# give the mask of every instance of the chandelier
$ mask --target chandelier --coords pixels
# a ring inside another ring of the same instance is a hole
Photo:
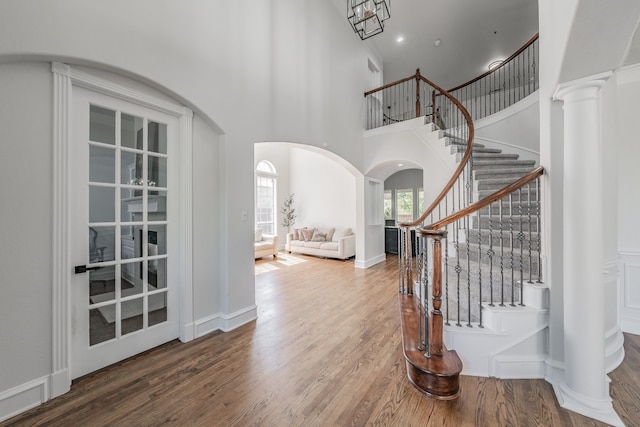
[[[384,21],[390,17],[389,8],[390,4],[390,0],[347,0],[347,17],[352,28],[358,34],[362,40],[366,39],[384,31]]]

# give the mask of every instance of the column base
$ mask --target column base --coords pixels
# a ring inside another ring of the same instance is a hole
[[[602,399],[595,399],[580,394],[572,390],[563,381],[557,384],[553,384],[554,391],[561,407],[611,425],[614,426],[624,427],[624,424],[614,409],[610,398]]]

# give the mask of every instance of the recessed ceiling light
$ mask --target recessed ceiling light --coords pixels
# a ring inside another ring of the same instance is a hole
[[[400,43],[404,41],[404,37],[403,36],[399,36],[396,38],[396,42],[399,43]]]
[[[403,164],[402,163],[398,163],[398,167],[403,167]]]
[[[441,43],[441,39],[436,39],[434,42],[434,46],[438,47],[438,45],[439,47]]]

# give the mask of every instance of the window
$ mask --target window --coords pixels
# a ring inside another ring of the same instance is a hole
[[[390,219],[394,219],[393,210],[393,205],[392,190],[385,190],[384,193],[384,219],[386,220]]]
[[[266,234],[276,234],[276,171],[272,164],[266,161],[260,161],[256,168],[256,209],[255,216],[256,228],[261,230]]]
[[[414,218],[414,194],[413,189],[402,189],[396,191],[396,208],[397,216],[396,218],[397,222],[412,222]]]
[[[424,191],[422,188],[418,188],[418,215],[416,216],[420,216],[425,210],[424,203]]]

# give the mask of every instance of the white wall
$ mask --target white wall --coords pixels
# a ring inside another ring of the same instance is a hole
[[[356,227],[356,184],[355,177],[342,166],[324,156],[301,149],[293,148],[290,151],[290,191],[296,195],[296,211],[298,215],[296,222],[296,227],[351,227],[355,233]]]
[[[2,243],[0,247],[0,263],[2,296],[0,300],[0,392],[51,373],[51,358],[52,278],[52,228],[51,208],[53,202],[50,182],[53,175],[52,162],[51,108],[53,91],[50,64],[42,63],[0,64],[0,127],[2,131],[0,142],[0,234]]]
[[[0,18],[0,122],[3,134],[1,168],[3,255],[0,259],[5,295],[0,301],[0,324],[3,363],[0,367],[0,400],[10,388],[47,375],[51,369],[51,330],[40,326],[51,320],[52,228],[50,214],[52,207],[52,81],[49,62],[57,61],[103,69],[115,81],[128,81],[125,76],[147,85],[136,89],[179,101],[194,110],[193,204],[194,319],[204,333],[217,315],[225,318],[225,327],[236,327],[235,318],[255,306],[252,247],[253,233],[254,143],[258,141],[292,141],[328,149],[358,168],[362,167],[363,92],[368,89],[368,59],[374,56],[348,26],[339,10],[330,2],[287,0],[275,2],[232,2],[221,0],[190,0],[171,2],[114,0],[107,2],[23,0],[3,3]],[[355,215],[341,216],[332,209],[322,219],[355,227]],[[352,198],[332,195],[331,206],[349,203]],[[8,64],[35,58],[43,63]],[[321,221],[309,210],[304,220]],[[242,220],[242,212],[249,212],[249,220]],[[3,406],[0,418],[7,414]]]
[[[640,193],[637,187],[640,182],[640,171],[637,161],[640,157],[640,145],[637,138],[640,133],[640,122],[638,118],[640,107],[638,103],[640,96],[640,66],[634,66],[626,69],[621,72],[618,79],[617,109],[618,147],[617,167],[618,173],[617,178],[618,186],[617,196],[618,202],[617,217],[618,225],[617,234],[620,259],[620,275],[621,286],[620,290],[621,324],[624,331],[640,335]]]
[[[517,103],[493,115],[475,122],[475,141],[489,148],[497,148],[506,153],[518,154],[520,160],[534,160],[539,164],[540,146],[540,110],[538,101],[540,93],[536,92]]]
[[[557,87],[564,54],[578,0],[569,0],[562,2],[547,0],[539,0],[540,64],[539,104],[540,108],[540,164],[545,167],[546,177],[543,181],[542,193],[543,201],[543,267],[544,281],[550,288],[549,341],[549,358],[547,362],[547,379],[561,381],[563,373],[562,369],[564,360],[563,275],[563,183],[562,179],[564,167],[563,120],[562,105],[552,100]]]
[[[195,298],[194,299],[194,319],[202,319],[220,311],[220,302],[223,297],[220,293],[220,270],[217,262],[220,258],[220,248],[217,243],[220,239],[220,210],[221,208],[216,164],[218,164],[220,155],[219,151],[220,139],[211,126],[200,117],[195,116],[193,120],[193,179],[193,229],[198,231],[193,234],[193,277]]]

